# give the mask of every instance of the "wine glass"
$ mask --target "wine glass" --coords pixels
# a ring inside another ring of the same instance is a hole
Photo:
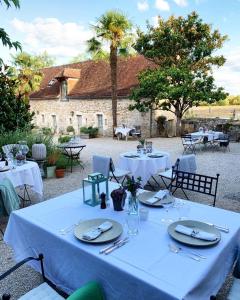
[[[166,195],[163,201],[161,201],[162,206],[164,207],[164,211],[166,215],[166,217],[163,217],[161,220],[161,222],[165,224],[169,224],[173,222],[174,221],[173,219],[169,217],[169,210],[171,210],[174,206],[175,201],[175,197],[169,192],[170,193]]]

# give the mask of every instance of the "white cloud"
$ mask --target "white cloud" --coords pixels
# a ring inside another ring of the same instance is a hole
[[[175,3],[179,6],[184,7],[188,5],[187,0],[174,0]]]
[[[23,37],[23,42],[24,50],[28,52],[37,53],[41,52],[46,51],[51,55],[55,56],[66,61],[76,55],[85,51],[86,47],[86,41],[93,35],[91,31],[87,29],[82,25],[74,22],[63,23],[56,18],[36,18],[31,22],[27,22],[14,18],[11,23],[16,31],[22,33]]]
[[[139,11],[145,11],[149,9],[149,6],[148,1],[144,0],[142,1],[141,1],[137,3],[137,7]]]
[[[231,51],[229,51],[225,54],[224,55],[227,60],[223,67],[214,70],[214,77],[218,86],[223,86],[228,93],[233,94],[240,94],[240,48],[238,47]]]
[[[156,0],[155,5],[157,9],[164,11],[169,11],[170,9],[169,3],[165,0]]]

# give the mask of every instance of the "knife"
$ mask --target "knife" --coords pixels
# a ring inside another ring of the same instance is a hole
[[[112,247],[104,252],[105,255],[107,255],[111,253],[113,251],[121,247],[126,244],[129,240],[129,238],[126,238],[126,239]]]
[[[126,238],[118,240],[114,242],[110,245],[104,248],[99,251],[99,254],[102,254],[106,251],[119,244],[120,243],[121,243],[129,239],[127,236]]]
[[[206,224],[207,224],[216,228],[217,229],[226,233],[229,233],[229,228],[228,228],[221,226],[211,223],[206,222]]]

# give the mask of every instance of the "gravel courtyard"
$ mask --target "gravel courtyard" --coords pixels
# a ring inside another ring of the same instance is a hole
[[[230,143],[230,152],[221,150],[217,151],[212,151],[207,149],[204,151],[198,151],[196,156],[198,173],[213,176],[219,173],[219,185],[216,206],[225,209],[240,212],[240,191],[239,187],[240,181],[240,143]],[[82,152],[81,156],[84,166],[83,170],[76,166],[73,173],[68,172],[63,179],[44,179],[44,200],[72,191],[81,187],[82,180],[91,170],[92,166],[91,162],[93,154],[106,155],[110,155],[113,159],[116,165],[120,153],[136,149],[138,142],[134,140],[127,141],[123,140],[119,141],[108,138],[96,138],[98,139],[84,140],[87,146]],[[0,295],[5,291],[10,291],[13,295],[11,299],[16,299],[26,291],[40,282],[40,277],[36,272],[25,266],[14,274],[10,276],[0,284]],[[155,138],[151,139],[154,148],[169,152],[173,164],[182,153],[183,149],[180,138]],[[10,248],[2,241],[0,243],[0,274],[14,264],[13,254]],[[219,294],[217,299],[222,300],[226,299],[226,293],[232,280],[227,280],[227,282]],[[200,195],[188,193],[190,199],[197,202],[208,203],[206,199]],[[7,220],[3,220],[0,227],[4,230]],[[183,197],[180,191],[176,196]]]

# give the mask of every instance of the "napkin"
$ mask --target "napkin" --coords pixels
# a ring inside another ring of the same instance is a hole
[[[154,197],[151,198],[146,200],[146,202],[150,203],[148,204],[153,204],[159,201],[159,200],[163,200],[169,192],[168,190],[161,190],[157,192],[154,196]]]
[[[93,228],[90,230],[89,230],[82,235],[83,239],[87,240],[91,240],[95,239],[99,236],[104,232],[112,228],[112,226],[113,226],[111,222],[107,221],[103,223],[97,227]]]
[[[214,234],[203,231],[196,229],[190,228],[179,224],[179,225],[176,226],[175,231],[192,237],[195,238],[208,241],[215,241],[217,238],[218,237]]]
[[[5,167],[5,161],[1,161],[0,164],[0,169],[4,169]]]

